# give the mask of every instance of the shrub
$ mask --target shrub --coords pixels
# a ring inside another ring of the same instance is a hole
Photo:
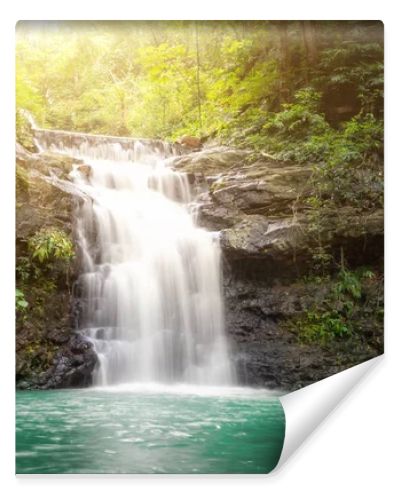
[[[332,285],[329,294],[322,304],[315,306],[303,316],[290,324],[290,328],[296,332],[301,342],[310,343],[316,342],[325,345],[335,340],[345,339],[356,335],[357,331],[357,317],[364,312],[363,295],[363,288],[370,280],[374,280],[376,277],[372,271],[363,269],[353,272],[346,269],[342,268],[338,275],[336,280]],[[377,301],[376,310],[367,311],[368,313],[379,317],[381,309]]]
[[[17,288],[16,289],[16,308],[17,312],[23,312],[28,306],[29,305],[25,298],[24,292],[21,290]]]
[[[30,238],[28,242],[28,247],[31,253],[32,259],[36,260],[40,263],[55,261],[59,260],[64,261],[70,261],[74,256],[73,244],[71,240],[64,231],[53,229],[46,229],[36,232],[35,235]]]

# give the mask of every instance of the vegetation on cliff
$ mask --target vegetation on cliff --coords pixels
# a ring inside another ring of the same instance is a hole
[[[328,292],[324,300],[320,303],[315,304],[301,317],[287,323],[288,328],[295,332],[301,341],[307,343],[317,342],[326,345],[336,341],[342,341],[354,345],[367,341],[372,349],[379,351],[383,348],[382,328],[383,324],[383,277],[369,269],[360,268],[353,271],[342,269],[335,278],[328,281]]]

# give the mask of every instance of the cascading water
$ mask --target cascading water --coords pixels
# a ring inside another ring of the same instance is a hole
[[[224,314],[221,287],[220,253],[218,237],[196,226],[191,195],[186,175],[174,171],[167,166],[165,159],[171,153],[170,146],[163,150],[160,145],[136,141],[129,147],[120,143],[107,141],[96,144],[81,136],[78,145],[46,144],[42,147],[84,159],[90,167],[90,174],[78,166],[72,175],[76,187],[88,196],[80,204],[77,215],[77,234],[82,255],[83,271],[78,281],[83,309],[80,322],[81,332],[92,340],[99,358],[95,382],[101,385],[136,382],[179,383],[223,385],[234,383],[234,371],[231,364],[224,329]]]

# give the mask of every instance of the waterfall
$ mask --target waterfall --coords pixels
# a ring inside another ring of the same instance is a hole
[[[102,385],[137,382],[174,383],[225,385],[234,383],[234,371],[229,358],[229,349],[224,330],[224,310],[221,289],[220,250],[218,236],[196,226],[193,198],[186,175],[172,170],[165,159],[174,152],[171,145],[163,145],[160,141],[122,140],[78,134],[72,139],[54,132],[47,134],[43,130],[36,134],[43,148],[63,153],[84,160],[89,168],[76,167],[72,174],[74,185],[87,195],[78,205],[76,221],[76,232],[82,258],[82,271],[77,283],[82,307],[79,329],[94,345],[99,361],[95,376],[95,383]]]

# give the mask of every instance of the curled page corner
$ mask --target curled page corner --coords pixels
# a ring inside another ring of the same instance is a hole
[[[309,386],[285,395],[279,398],[285,413],[286,425],[285,437],[282,452],[278,463],[275,470],[277,471],[286,462],[308,437],[325,419],[366,374],[380,362],[384,355],[372,359],[315,383]]]

